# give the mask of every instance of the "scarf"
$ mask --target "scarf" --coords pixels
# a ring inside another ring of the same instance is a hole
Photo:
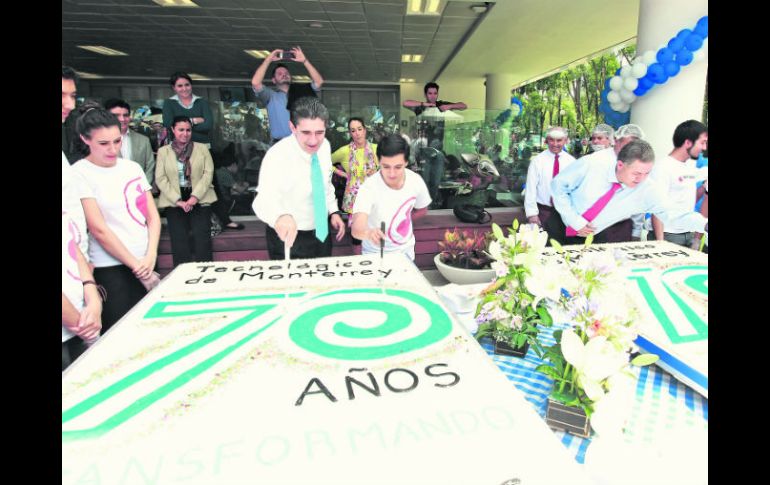
[[[184,164],[184,172],[185,178],[190,179],[191,169],[190,158],[193,151],[193,142],[191,141],[186,144],[182,144],[175,140],[171,144],[172,149],[176,155],[178,161]]]
[[[351,141],[349,148],[349,164],[351,176],[357,176],[357,169],[362,171],[360,178],[365,179],[367,171],[373,171],[377,169],[377,165],[374,160],[374,155],[371,149],[371,144],[367,141],[365,141],[364,150],[366,161],[363,167],[357,167],[358,162],[355,156],[356,149],[356,145],[354,141]]]

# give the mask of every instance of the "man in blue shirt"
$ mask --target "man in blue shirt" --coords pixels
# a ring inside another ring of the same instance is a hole
[[[560,217],[552,216],[544,226],[550,237],[563,244],[582,244],[589,234],[594,234],[594,242],[623,242],[628,240],[618,240],[603,231],[618,222],[628,218],[633,214],[651,212],[666,222],[675,222],[687,226],[689,230],[704,232],[708,220],[698,213],[677,211],[669,204],[666,195],[655,181],[647,179],[653,167],[654,157],[653,149],[645,140],[635,140],[626,144],[620,151],[615,161],[607,157],[583,157],[572,164],[554,178],[551,185],[553,200]]]
[[[257,69],[251,80],[254,93],[267,107],[268,117],[271,136],[271,145],[280,140],[292,134],[289,124],[291,107],[289,103],[300,97],[307,95],[314,96],[316,92],[320,91],[324,81],[320,74],[307,59],[299,46],[287,51],[277,49],[271,52]],[[269,65],[276,60],[290,60],[301,63],[305,66],[312,81],[310,85],[311,89],[307,89],[307,85],[299,84],[292,85],[291,75],[286,64],[278,64],[273,68],[272,79],[275,89],[268,88],[262,84]]]

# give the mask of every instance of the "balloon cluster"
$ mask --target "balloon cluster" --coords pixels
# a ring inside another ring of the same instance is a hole
[[[509,108],[499,114],[495,121],[498,125],[502,125],[510,119],[513,113],[511,108]],[[511,106],[518,106],[518,112],[514,118],[515,119],[519,118],[522,116],[524,109],[522,101],[517,97],[511,97]]]
[[[703,47],[708,35],[708,15],[700,18],[693,29],[683,29],[665,45],[656,52],[651,50],[636,57],[632,63],[617,70],[614,76],[605,82],[605,88],[601,95],[600,111],[604,114],[606,122],[616,128],[630,121],[630,106],[637,98],[645,94],[657,84],[664,84],[668,79],[677,75],[682,67],[705,57]]]

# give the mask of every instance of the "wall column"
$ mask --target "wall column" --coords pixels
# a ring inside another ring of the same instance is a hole
[[[487,111],[486,119],[494,119],[498,113],[490,113],[489,110],[494,110],[499,111],[508,109],[510,107],[511,91],[514,81],[514,76],[511,74],[487,74],[485,80],[486,89],[485,108]]]

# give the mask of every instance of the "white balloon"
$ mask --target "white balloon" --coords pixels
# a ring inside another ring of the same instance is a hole
[[[629,91],[632,91],[636,89],[638,85],[638,80],[634,77],[627,77],[623,82],[623,88]]]
[[[641,78],[645,76],[647,72],[647,64],[640,60],[637,60],[632,67],[632,76],[637,79]]]
[[[620,113],[625,113],[630,110],[630,105],[628,104],[623,104],[617,109],[615,110],[619,112]]]
[[[612,105],[612,104],[616,104],[621,102],[622,100],[620,95],[618,91],[614,90],[612,90],[608,93],[607,98],[608,102]]]
[[[650,50],[649,50],[645,52],[644,53],[641,58],[644,63],[648,66],[656,62],[657,62],[656,51]]]
[[[626,65],[621,68],[620,76],[623,78],[627,78],[631,76],[632,67],[630,65]]]
[[[624,103],[629,103],[629,104],[634,102],[636,98],[636,95],[630,91],[625,89],[622,89],[620,93],[620,97]]]
[[[623,86],[623,80],[624,79],[619,76],[613,76],[610,80],[610,81],[609,85],[611,90],[619,91]]]
[[[693,62],[697,62],[701,61],[705,58],[705,54],[702,48],[693,53]]]

